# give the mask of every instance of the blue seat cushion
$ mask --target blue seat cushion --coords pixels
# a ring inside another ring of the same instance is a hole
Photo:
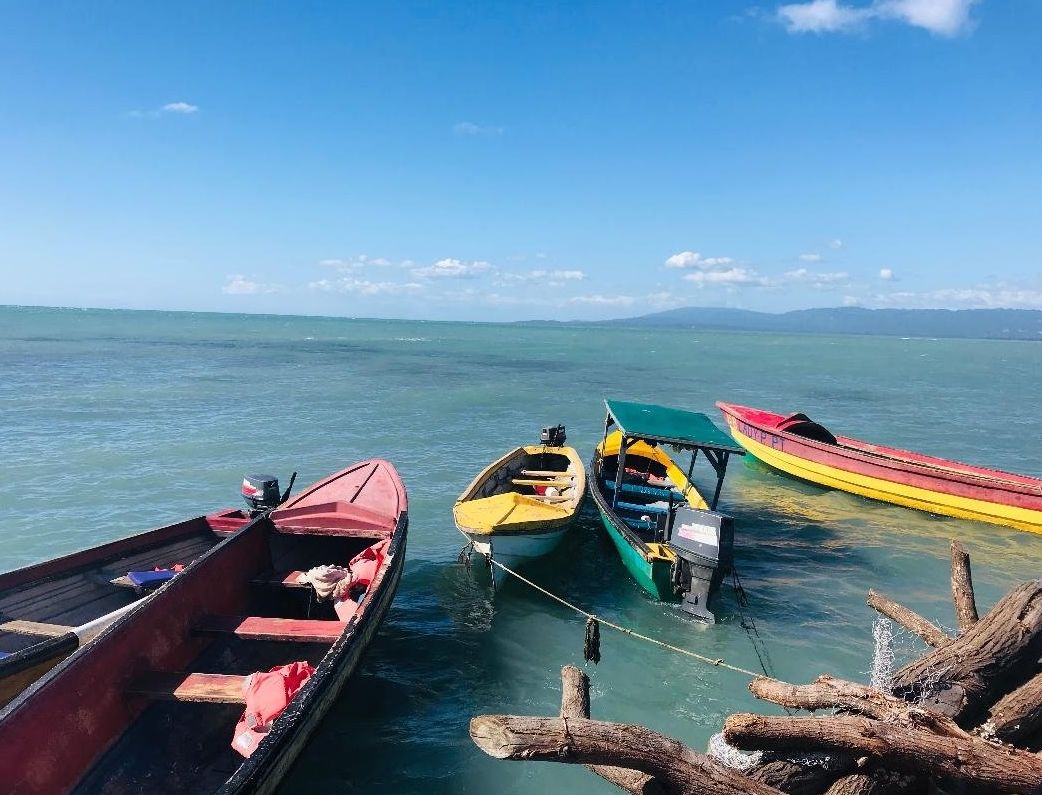
[[[173,577],[176,573],[171,569],[163,569],[156,571],[131,571],[127,573],[127,577],[135,586],[142,587],[157,587]]]
[[[679,491],[637,484],[624,483],[621,488],[622,492],[627,493],[639,494],[660,499],[667,500],[671,498],[675,502],[684,502],[685,498]],[[606,480],[605,485],[607,489],[614,490],[616,485],[615,481],[610,480]]]

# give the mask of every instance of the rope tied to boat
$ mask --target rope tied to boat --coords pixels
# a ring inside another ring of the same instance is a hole
[[[634,638],[694,659],[709,665],[733,671],[754,678],[761,676],[760,674],[729,663],[721,658],[712,658],[687,649],[682,648],[643,634],[585,610],[546,589],[496,560],[490,555],[485,555],[487,562],[517,579],[556,602],[580,614],[597,625],[597,649],[599,653],[599,625],[603,625]],[[466,535],[461,529],[461,534]]]

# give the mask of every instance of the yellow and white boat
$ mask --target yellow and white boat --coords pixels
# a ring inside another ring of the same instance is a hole
[[[516,448],[482,470],[467,487],[454,504],[453,513],[456,525],[472,541],[475,552],[492,557],[507,566],[514,567],[547,554],[557,546],[580,509],[586,492],[586,473],[582,460],[573,448],[564,446],[566,430],[561,425],[543,429],[542,444]]]

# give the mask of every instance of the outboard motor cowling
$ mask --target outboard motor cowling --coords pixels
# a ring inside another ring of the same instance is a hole
[[[554,447],[560,447],[564,445],[566,438],[565,426],[562,424],[557,424],[559,425],[544,427],[541,432],[540,439],[542,445]]]
[[[733,561],[733,518],[715,511],[693,509],[685,504],[675,509],[668,547],[679,557],[674,574],[674,586],[683,600],[682,609],[708,623],[715,623],[715,618],[708,608],[709,599],[714,596],[726,574],[731,570]]]
[[[257,514],[275,507],[279,505],[281,501],[278,479],[274,476],[258,474],[244,475],[241,491],[243,497],[252,515]]]

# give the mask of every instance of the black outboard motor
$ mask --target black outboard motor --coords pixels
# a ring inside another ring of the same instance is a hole
[[[275,507],[283,500],[280,493],[278,479],[273,476],[261,474],[244,475],[241,492],[252,516],[256,515]]]
[[[541,444],[545,446],[560,447],[564,445],[566,438],[565,426],[561,423],[556,426],[552,426],[544,427],[541,432],[540,439]]]
[[[681,607],[690,614],[708,623],[715,623],[715,618],[708,608],[709,601],[717,592],[725,575],[731,571],[733,563],[733,518],[714,511],[692,509],[684,504],[675,509],[668,546],[678,557],[673,579],[674,588],[683,601]]]

